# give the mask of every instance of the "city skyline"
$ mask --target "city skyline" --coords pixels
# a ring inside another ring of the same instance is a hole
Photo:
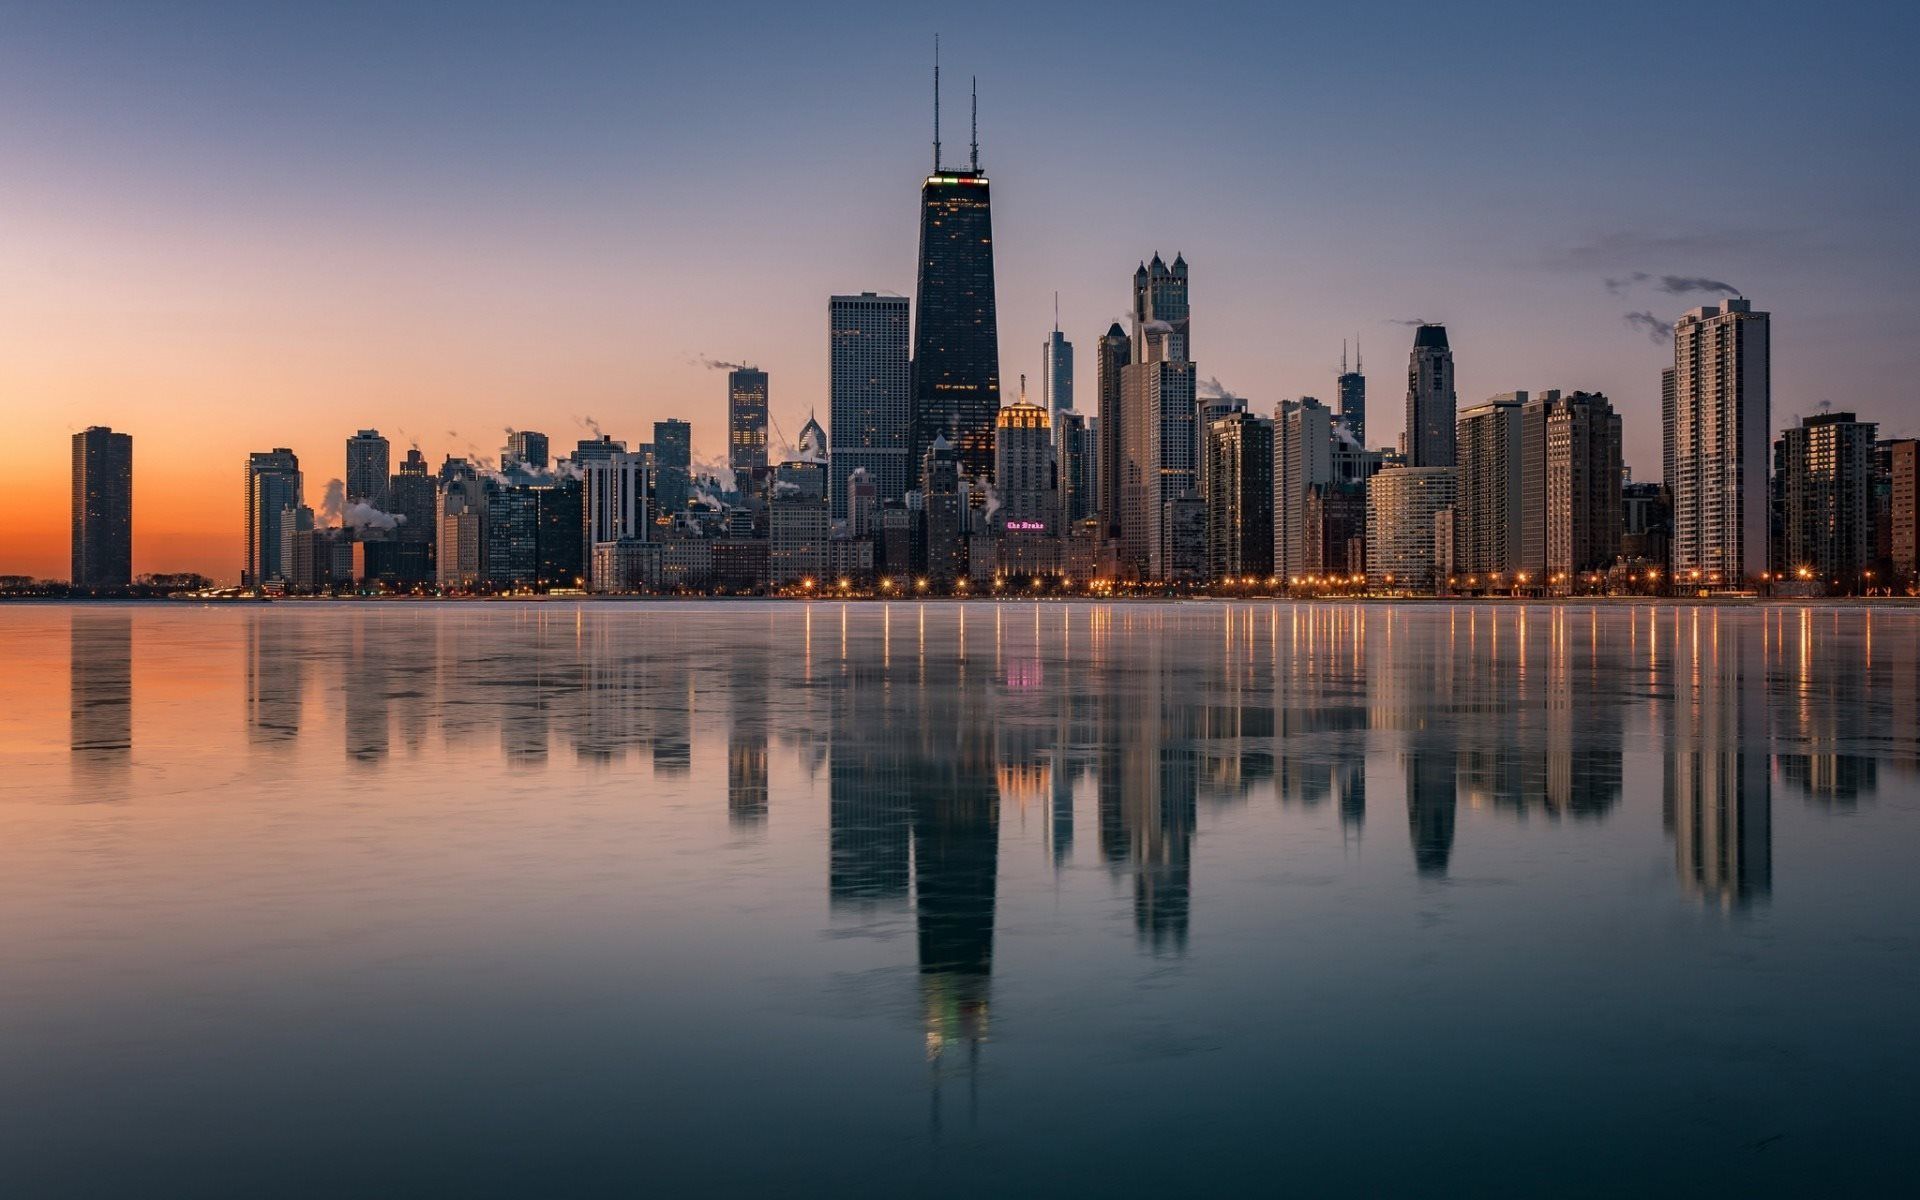
[[[0,393],[18,401],[29,444],[50,446],[95,423],[134,433],[144,448],[136,498],[135,573],[188,568],[231,580],[242,536],[231,521],[232,463],[258,448],[285,445],[316,463],[312,488],[337,475],[333,447],[359,427],[380,428],[400,454],[495,453],[505,428],[542,428],[563,445],[590,419],[633,444],[659,419],[690,419],[696,463],[723,452],[724,386],[709,357],[748,357],[772,375],[773,421],[789,431],[828,404],[828,357],[816,316],[829,293],[911,292],[913,227],[904,200],[924,179],[929,114],[924,96],[933,20],[859,31],[863,71],[825,89],[834,103],[878,87],[900,101],[837,128],[857,152],[826,175],[788,168],[827,144],[805,105],[762,126],[786,66],[674,135],[634,132],[611,162],[581,145],[595,96],[618,108],[643,96],[610,90],[618,61],[587,53],[582,80],[489,137],[474,125],[542,78],[530,65],[502,92],[480,85],[481,65],[521,62],[509,34],[577,51],[583,30],[525,30],[496,18],[451,48],[452,95],[382,136],[332,103],[301,99],[218,121],[218,144],[196,122],[285,82],[260,69],[204,69],[184,86],[170,73],[209,65],[171,31],[134,21],[122,39],[89,43],[85,13],[22,18],[6,54],[13,111],[39,120],[43,134],[0,133],[19,174],[21,233],[0,261],[22,285],[1,301],[21,349],[0,360]],[[1622,415],[1635,479],[1659,478],[1659,326],[1735,283],[1780,315],[1771,434],[1828,402],[1911,437],[1898,339],[1915,285],[1893,269],[1914,236],[1894,219],[1914,162],[1899,140],[1821,139],[1817,175],[1849,180],[1845,195],[1767,176],[1756,138],[1890,118],[1871,82],[1837,87],[1774,40],[1736,29],[1697,68],[1770,83],[1751,97],[1753,125],[1681,154],[1655,110],[1680,103],[1697,76],[1625,94],[1601,131],[1568,100],[1507,117],[1505,150],[1469,128],[1492,99],[1461,83],[1437,93],[1453,147],[1425,146],[1388,102],[1415,83],[1363,63],[1351,111],[1284,125],[1270,147],[1208,97],[1177,97],[1158,121],[1218,121],[1220,149],[1200,150],[1186,197],[1090,194],[1074,185],[1122,136],[1092,117],[1115,102],[1109,90],[1064,97],[1024,76],[1019,65],[1072,37],[1064,19],[1031,31],[996,12],[946,38],[949,69],[981,78],[981,140],[1002,193],[995,247],[1002,382],[1039,369],[1057,289],[1067,339],[1089,347],[1127,302],[1117,275],[1153,244],[1204,263],[1205,369],[1263,412],[1306,393],[1334,402],[1339,340],[1357,335],[1376,352],[1369,443],[1393,445],[1401,399],[1388,376],[1411,320],[1446,322],[1458,360],[1461,407],[1516,388],[1601,391]],[[377,96],[413,101],[404,55],[436,30],[415,17],[365,62],[292,21],[241,40],[289,79],[350,70]],[[68,555],[65,470],[39,455],[25,469],[19,506],[0,531],[0,571],[58,576]],[[1654,67],[1674,30],[1649,11],[1624,16],[1551,65],[1561,80],[1593,79],[1634,38]],[[781,229],[740,236],[741,206],[711,199],[763,175],[789,191]],[[1515,190],[1534,157],[1560,158],[1568,129],[1605,133],[1592,160],[1561,161],[1563,187]],[[1909,18],[1795,24],[1799,47],[1882,36]],[[543,170],[523,180],[488,174],[482,147],[531,153],[540,139],[559,134]],[[1221,204],[1215,189],[1244,192],[1310,164],[1292,199]],[[1314,83],[1314,72],[1244,85],[1240,97],[1282,104]],[[1467,18],[1456,73],[1502,43],[1480,18]],[[107,103],[142,112],[150,150],[130,155]],[[689,142],[695,135],[745,137],[751,166]],[[1432,167],[1430,191],[1416,204],[1389,187],[1396,174]],[[107,96],[76,95],[49,71],[116,80]],[[427,233],[458,184],[481,186],[440,234]],[[339,157],[353,169],[310,193],[289,185]],[[187,162],[241,187],[226,198],[180,175]],[[1182,42],[1238,56],[1203,18]],[[448,131],[444,152],[411,164],[396,151]],[[248,151],[289,168],[283,181],[244,164]],[[131,70],[128,57],[158,46],[180,52]],[[318,133],[328,154],[282,161]],[[704,52],[662,74],[680,81],[707,61]],[[639,170],[684,159],[671,184]],[[646,283],[656,269],[679,277],[673,289]],[[1608,173],[1631,152],[1637,174]]]

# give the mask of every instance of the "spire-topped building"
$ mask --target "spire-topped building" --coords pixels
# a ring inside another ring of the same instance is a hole
[[[945,435],[953,445],[963,474],[990,479],[994,468],[994,424],[1000,397],[989,181],[978,165],[977,111],[968,169],[948,170],[940,160],[938,56],[936,41],[934,171],[923,183],[912,368],[914,423],[913,462],[921,463],[936,437]]]
[[[1336,382],[1336,395],[1338,403],[1337,417],[1346,427],[1356,444],[1362,447],[1366,446],[1366,380],[1363,370],[1358,337],[1353,341],[1353,357],[1351,371],[1348,366],[1347,343],[1343,340],[1341,370]]]

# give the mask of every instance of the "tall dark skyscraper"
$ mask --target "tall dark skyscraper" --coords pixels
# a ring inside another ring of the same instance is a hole
[[[1123,368],[1131,362],[1132,341],[1120,324],[1116,321],[1097,342],[1097,414],[1099,425],[1099,458],[1096,472],[1103,537],[1117,537],[1120,523],[1118,495],[1123,450],[1122,389]]]
[[[920,483],[909,459],[913,433],[909,301],[904,297],[864,293],[832,296],[829,301],[831,512],[836,521],[849,518],[848,481],[856,470],[865,469],[875,485],[879,502],[897,501]]]
[[[736,474],[736,485],[744,494],[755,494],[764,483],[768,473],[768,377],[766,372],[743,366],[730,371],[728,377],[729,428],[728,441],[729,466]]]
[[[1358,339],[1353,346],[1354,353],[1352,369],[1348,369],[1346,347],[1343,341],[1342,368],[1335,384],[1338,406],[1337,416],[1347,428],[1356,443],[1362,447],[1366,447],[1366,381],[1363,370]]]
[[[686,508],[691,488],[691,424],[675,418],[654,422],[654,442],[656,473],[656,500],[659,511],[665,514],[679,513]]]
[[[345,497],[348,504],[363,503],[385,512],[388,507],[388,488],[390,468],[390,443],[377,430],[362,429],[346,441]]]
[[[912,461],[921,463],[936,436],[945,436],[953,445],[963,474],[991,478],[994,462],[995,422],[1000,396],[989,180],[979,167],[977,137],[967,170],[948,170],[941,166],[938,114],[938,74],[936,65],[934,171],[923,183],[912,375],[915,428]]]
[[[1409,359],[1404,438],[1407,464],[1412,467],[1452,467],[1456,465],[1455,441],[1457,400],[1454,385],[1454,365],[1445,326],[1437,324],[1419,325]]]
[[[282,556],[282,513],[303,505],[303,488],[299,460],[291,449],[282,447],[266,452],[255,452],[249,455],[246,482],[246,558],[242,576],[243,586],[257,587],[286,577]]]
[[[101,589],[124,588],[131,583],[132,436],[97,425],[72,436],[72,549],[71,584],[76,587]]]

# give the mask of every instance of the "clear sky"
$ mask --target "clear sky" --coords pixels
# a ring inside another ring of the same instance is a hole
[[[1826,402],[1883,422],[1884,435],[1920,435],[1913,357],[1920,297],[1920,116],[1910,63],[1920,16],[1897,4],[935,5],[228,5],[0,4],[0,402],[14,431],[17,479],[0,511],[0,573],[67,574],[68,434],[104,422],[135,436],[136,571],[194,569],[232,580],[240,559],[242,471],[247,451],[289,445],[301,455],[311,498],[343,470],[344,438],[367,426],[428,453],[498,452],[505,427],[541,429],[570,446],[587,418],[636,443],[665,415],[691,419],[697,459],[720,455],[725,383],[702,359],[750,359],[770,372],[774,417],[789,437],[826,400],[828,295],[913,288],[917,188],[929,164],[931,35],[943,34],[949,162],[964,156],[967,77],[980,77],[982,163],[993,177],[1002,369],[1008,395],[1037,368],[1055,293],[1090,383],[1092,338],[1125,311],[1132,267],[1157,249],[1192,263],[1195,359],[1260,410],[1300,393],[1330,399],[1342,336],[1361,338],[1370,382],[1370,441],[1390,444],[1399,429],[1410,319],[1449,324],[1463,406],[1501,390],[1585,387],[1614,397],[1637,477],[1658,477],[1658,373],[1671,351],[1624,314],[1666,320],[1714,296],[1661,291],[1663,274],[1728,281],[1774,315],[1775,425]]]

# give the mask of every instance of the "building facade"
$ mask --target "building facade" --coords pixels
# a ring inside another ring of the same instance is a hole
[[[913,429],[913,383],[909,347],[909,301],[904,297],[865,293],[830,297],[830,427],[831,505],[833,520],[846,520],[849,515],[848,478],[864,469],[883,500],[899,500],[915,483],[912,455]]]
[[[922,187],[918,269],[912,366],[914,421],[912,461],[923,462],[935,438],[946,438],[964,475],[986,478],[993,469],[995,416],[1001,404],[989,177],[978,169],[977,158],[969,170],[946,170],[937,163]]]
[[[1523,479],[1523,410],[1528,401],[1525,393],[1503,394],[1462,411],[1457,424],[1456,445],[1458,464],[1455,504],[1455,587],[1493,589],[1512,584],[1523,569],[1522,544],[1527,526]]]
[[[1455,473],[1451,467],[1388,467],[1375,474],[1367,485],[1366,575],[1370,589],[1432,594],[1445,579],[1436,572],[1449,566],[1436,551],[1436,520],[1442,512],[1451,514],[1455,498]]]
[[[728,373],[728,463],[736,477],[736,487],[748,495],[757,494],[764,486],[769,470],[768,445],[769,408],[768,377],[766,372],[750,367],[741,366]]]
[[[132,581],[132,438],[104,426],[93,426],[72,435],[71,554],[71,585],[79,589],[117,589],[129,587]]]
[[[288,448],[277,448],[271,451],[250,453],[247,467],[245,509],[246,531],[245,561],[242,572],[242,586],[256,588],[283,577],[281,558],[281,514],[285,509],[303,504],[302,477],[297,456]]]
[[[1875,560],[1873,481],[1877,424],[1857,421],[1851,412],[1826,412],[1808,418],[1781,433],[1777,457],[1781,464],[1778,484],[1783,501],[1783,533],[1781,561],[1775,564],[1775,572],[1789,579],[1815,581],[1843,595],[1864,591]]]
[[[1770,319],[1744,299],[1733,297],[1720,304],[1698,307],[1681,317],[1675,327],[1675,358],[1670,402],[1663,378],[1663,407],[1672,413],[1663,460],[1671,467],[1667,481],[1673,497],[1673,574],[1677,585],[1702,587],[1741,586],[1768,572],[1769,518],[1768,455],[1770,408]]]
[[[1545,508],[1528,519],[1545,522],[1546,580],[1555,589],[1570,590],[1581,577],[1608,570],[1619,555],[1622,529],[1623,452],[1621,420],[1604,395],[1577,391],[1564,396],[1554,394],[1544,422]]]
[[[1280,403],[1275,412],[1273,441],[1275,456],[1273,472],[1274,498],[1272,569],[1286,584],[1308,575],[1316,554],[1308,530],[1308,498],[1313,489],[1333,483],[1333,414],[1315,398],[1306,397]]]
[[[381,511],[388,511],[388,485],[391,467],[390,442],[376,430],[363,429],[347,440],[345,450],[345,498],[347,504],[365,504]]]
[[[1264,580],[1273,574],[1276,539],[1274,533],[1275,423],[1250,413],[1240,412],[1215,421],[1207,429],[1205,458],[1208,560],[1208,576],[1215,580],[1255,577]]]
[[[1098,463],[1095,471],[1102,539],[1118,537],[1120,525],[1119,483],[1125,454],[1123,435],[1123,371],[1132,360],[1132,342],[1120,324],[1116,322],[1098,340],[1096,347],[1097,387]]]
[[[1416,329],[1414,345],[1409,357],[1404,451],[1409,467],[1453,467],[1456,463],[1455,441],[1457,400],[1454,384],[1454,362],[1445,325],[1423,324]]]

